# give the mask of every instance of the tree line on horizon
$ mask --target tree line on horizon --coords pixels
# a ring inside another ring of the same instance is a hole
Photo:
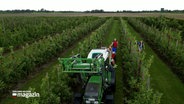
[[[163,8],[160,9],[162,10],[148,10],[136,11],[128,10],[124,10],[120,11],[122,10],[112,11],[105,11],[102,9],[97,9],[93,10],[89,11],[91,10],[83,11],[61,11],[47,10],[43,8],[39,10],[37,10],[23,9],[7,10],[0,10],[0,13],[38,13],[36,12],[41,13],[155,13],[159,12],[160,14],[160,12],[167,13],[184,13],[184,10],[166,10]]]

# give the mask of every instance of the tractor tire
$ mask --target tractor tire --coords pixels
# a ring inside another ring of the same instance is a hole
[[[116,88],[116,79],[115,70],[111,67],[113,70],[111,72],[111,91],[114,92],[115,92]]]
[[[106,95],[105,102],[105,104],[114,104],[114,96],[112,95]]]
[[[82,97],[81,93],[77,93],[74,95],[74,99],[73,104],[81,104],[82,102]]]

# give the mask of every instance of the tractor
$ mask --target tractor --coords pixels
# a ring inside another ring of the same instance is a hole
[[[73,74],[77,74],[79,75],[84,87],[83,87],[81,92],[74,95],[74,104],[99,104],[103,103],[108,104],[114,104],[114,98],[113,94],[115,91],[115,87],[116,83],[115,78],[115,71],[112,66],[111,63],[111,50],[110,52],[107,48],[103,47],[104,48],[96,49],[92,49],[89,53],[87,57],[88,58],[80,58],[82,57],[78,54],[73,56],[69,58],[59,58],[59,61],[62,68],[61,68],[63,72]]]

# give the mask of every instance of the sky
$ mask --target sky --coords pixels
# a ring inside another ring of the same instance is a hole
[[[184,10],[184,0],[0,0],[0,10],[7,10],[20,9],[24,9],[39,10],[42,8],[46,9],[46,10],[65,11],[82,11],[98,9],[102,9],[106,11],[129,10],[137,11],[144,10],[160,10],[160,8],[163,8],[171,10]]]

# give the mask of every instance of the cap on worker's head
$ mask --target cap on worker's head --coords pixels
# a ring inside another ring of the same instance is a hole
[[[114,41],[116,41],[116,38],[114,38]]]

